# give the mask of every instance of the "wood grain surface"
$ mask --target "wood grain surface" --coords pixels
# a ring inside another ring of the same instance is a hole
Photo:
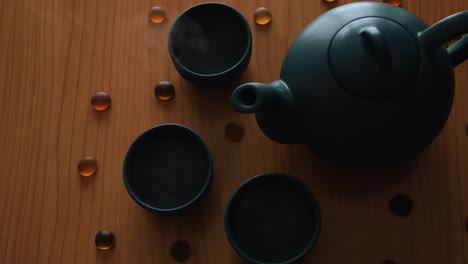
[[[229,245],[224,233],[223,218],[228,198],[240,184],[251,177],[266,172],[285,172],[300,178],[314,191],[321,206],[323,225],[318,242],[302,262],[328,264],[377,264],[389,259],[399,264],[420,263],[468,264],[468,234],[465,227],[468,211],[468,139],[465,125],[468,121],[468,61],[456,68],[456,97],[449,121],[437,140],[417,159],[393,169],[363,173],[341,169],[322,161],[304,147],[277,144],[266,138],[257,126],[253,115],[238,114],[230,107],[229,96],[233,86],[210,91],[193,87],[180,77],[171,63],[167,50],[167,34],[177,14],[200,1],[173,0],[147,1],[123,0],[0,0],[0,263],[174,263],[169,250],[174,241],[183,240],[190,244],[192,255],[185,263],[244,263]],[[193,128],[206,140],[214,156],[215,175],[211,188],[198,207],[180,216],[162,216],[148,213],[136,204],[126,192],[122,178],[123,159],[129,145],[138,134],[149,127],[166,122],[183,124]],[[242,81],[269,82],[278,78],[282,61],[290,44],[308,23],[334,6],[352,2],[340,0],[335,4],[327,4],[320,0],[225,1],[243,13],[251,25],[254,41],[251,61]],[[455,12],[468,9],[468,0],[403,0],[402,6],[431,24]],[[402,218],[392,215],[388,208],[389,199],[400,192],[413,198],[414,208],[409,217]],[[168,102],[158,101],[153,94],[154,85],[161,80],[170,80],[176,86],[176,98]],[[112,250],[98,251],[94,244],[94,236],[99,229],[109,229],[116,235],[116,245]],[[84,156],[96,156],[99,166],[96,176],[84,178],[77,173],[77,162]],[[90,99],[96,91],[107,91],[112,97],[113,103],[109,111],[98,113],[91,108]],[[236,122],[245,127],[245,136],[241,142],[230,142],[224,138],[224,126],[230,122]],[[253,12],[260,6],[268,7],[273,13],[272,23],[264,28],[253,24]],[[167,20],[161,24],[148,23],[148,10],[157,4],[167,11]]]

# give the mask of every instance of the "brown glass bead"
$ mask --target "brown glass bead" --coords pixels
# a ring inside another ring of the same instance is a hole
[[[171,247],[171,255],[175,261],[176,260],[178,262],[183,262],[190,258],[191,253],[191,249],[189,244],[185,241],[180,240],[175,242],[174,242],[172,246]]]
[[[413,208],[413,202],[411,198],[406,195],[402,194],[398,194],[392,198],[389,204],[389,207],[392,213],[397,216],[402,217],[407,217],[411,212]]]
[[[91,99],[91,104],[93,108],[97,111],[103,111],[107,109],[111,106],[111,98],[109,94],[105,92],[97,92]]]
[[[256,24],[261,25],[265,25],[269,23],[272,19],[272,15],[269,9],[268,9],[264,7],[261,7],[257,9],[254,14],[254,20]]]
[[[115,237],[113,233],[111,231],[107,230],[101,230],[96,234],[95,239],[95,243],[98,249],[102,250],[106,250],[110,249],[114,246],[115,242]]]
[[[227,124],[225,128],[225,136],[228,140],[232,142],[236,142],[242,140],[242,139],[244,135],[244,130],[242,126],[236,123],[232,122],[231,122]]]
[[[159,6],[154,6],[156,7],[152,7],[149,13],[149,19],[152,23],[157,24],[164,22],[166,18],[166,14],[163,8]]]
[[[173,99],[173,98],[175,95],[175,91],[174,87],[170,82],[166,81],[160,81],[155,87],[154,92],[156,96],[159,100],[167,101]]]
[[[387,3],[392,5],[398,7],[401,5],[401,0],[383,0],[384,3]]]
[[[97,168],[97,162],[95,158],[91,157],[86,157],[82,159],[81,159],[78,164],[78,171],[80,174],[81,175],[86,177],[91,176],[96,172]]]

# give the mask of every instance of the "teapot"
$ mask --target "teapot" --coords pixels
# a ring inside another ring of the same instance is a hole
[[[432,143],[445,125],[451,110],[454,94],[454,75],[453,68],[462,63],[468,56],[468,34],[448,48],[445,43],[468,32],[468,10],[463,11],[445,18],[431,26],[406,10],[388,4],[373,2],[358,2],[337,7],[319,16],[304,29],[289,48],[281,69],[280,79],[267,84],[257,83],[246,83],[236,88],[231,95],[231,102],[234,109],[241,113],[255,113],[257,123],[264,134],[274,141],[286,144],[305,144],[323,158],[351,164],[370,166],[394,163],[414,156],[422,151]]]

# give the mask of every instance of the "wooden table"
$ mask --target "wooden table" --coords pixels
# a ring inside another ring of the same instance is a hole
[[[449,121],[437,140],[417,160],[390,170],[358,173],[330,166],[302,146],[281,145],[268,140],[258,128],[253,115],[238,114],[230,107],[229,98],[232,88],[209,91],[192,87],[180,77],[171,63],[167,50],[167,34],[177,14],[199,1],[72,0],[0,0],[0,148],[0,263],[174,263],[169,249],[174,241],[183,240],[190,244],[192,255],[185,263],[244,263],[230,246],[224,234],[223,217],[225,206],[232,192],[244,181],[255,175],[267,172],[285,172],[300,178],[315,192],[321,206],[323,225],[319,241],[302,263],[335,264],[339,263],[376,264],[388,259],[402,264],[415,263],[468,263],[468,237],[465,225],[468,211],[468,138],[465,125],[468,120],[468,62],[456,68],[456,97]],[[215,171],[214,181],[200,208],[182,216],[165,217],[145,212],[127,194],[122,181],[122,162],[128,146],[139,133],[152,126],[168,122],[182,123],[198,131],[207,142],[213,154]],[[242,81],[268,82],[278,78],[282,61],[289,46],[302,29],[312,20],[334,6],[318,0],[245,0],[227,1],[242,12],[251,24],[254,39],[252,59]],[[468,8],[468,1],[405,0],[403,6],[431,24],[446,16]],[[415,204],[412,212],[407,218],[395,217],[388,208],[389,199],[400,193],[410,196]],[[161,80],[170,80],[176,87],[176,99],[168,102],[158,101],[153,94],[154,85]],[[98,251],[94,244],[94,236],[99,229],[109,229],[116,235],[116,245],[112,250]],[[91,108],[90,99],[97,90],[111,93],[113,104],[109,111],[98,113]],[[79,176],[76,163],[84,156],[95,156],[100,165],[95,176],[86,178]],[[245,127],[245,136],[241,142],[230,142],[224,138],[224,127],[230,122],[236,122]],[[273,12],[273,22],[265,28],[253,24],[253,12],[260,6],[267,6]],[[163,24],[150,24],[147,17],[149,9],[157,5],[164,7],[168,18]],[[352,1],[338,0],[338,6]]]

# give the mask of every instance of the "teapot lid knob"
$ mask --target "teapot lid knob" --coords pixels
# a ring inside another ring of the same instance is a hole
[[[417,42],[407,30],[398,24],[390,20],[376,17],[366,17],[352,22],[343,27],[334,37],[329,49],[329,62],[331,70],[337,82],[349,93],[357,97],[369,100],[385,100],[398,97],[412,86],[418,74],[419,68],[419,50]]]

